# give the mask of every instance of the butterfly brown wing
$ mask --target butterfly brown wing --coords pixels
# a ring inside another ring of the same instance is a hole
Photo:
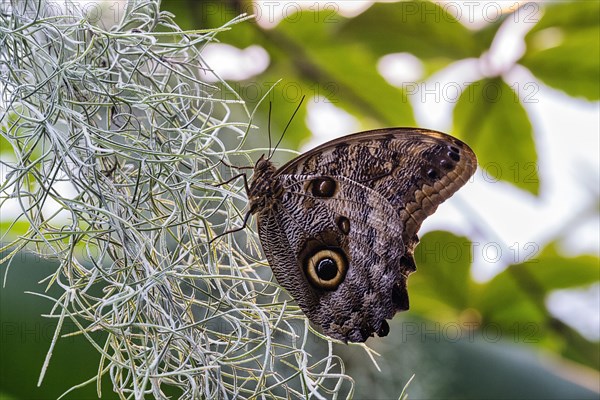
[[[402,238],[402,222],[390,204],[378,193],[343,176],[328,177],[325,182],[315,175],[279,175],[277,179],[284,189],[280,198],[269,207],[262,209],[258,214],[259,233],[263,247],[276,279],[296,300],[310,320],[321,327],[327,335],[344,341],[363,342],[375,332],[384,337],[390,329],[385,319],[391,319],[396,312],[408,308],[408,296],[406,290],[406,277],[412,269],[412,265],[405,265]],[[314,268],[319,261],[328,258],[337,263],[339,270],[329,279],[320,279]]]
[[[404,225],[403,241],[411,251],[418,241],[416,235],[424,219],[433,213],[441,203],[453,195],[475,172],[477,165],[476,157],[472,150],[463,142],[449,135],[431,130],[410,128],[390,128],[385,129],[362,132],[337,139],[320,146],[294,159],[278,170],[278,174],[321,175],[339,175],[344,176],[381,194],[397,211]]]
[[[423,220],[465,183],[476,169],[476,158],[468,146],[456,139],[442,133],[425,130],[400,128],[364,132],[344,137],[318,147],[300,156],[276,171],[269,161],[258,162],[250,191],[251,207],[257,214],[261,243],[278,282],[289,291],[312,322],[320,326],[327,335],[343,340],[364,341],[374,333],[384,336],[390,330],[385,320],[391,318],[397,311],[407,309],[406,276],[415,269],[412,253],[418,239],[416,234]],[[327,269],[333,264],[346,266],[342,269]],[[309,272],[325,271],[324,275]]]

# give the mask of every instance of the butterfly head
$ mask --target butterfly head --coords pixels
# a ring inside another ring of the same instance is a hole
[[[262,154],[258,161],[255,164],[254,170],[255,174],[258,173],[263,173],[267,171],[272,171],[270,172],[274,173],[276,169],[272,162],[271,163],[270,159],[265,157],[265,154]]]

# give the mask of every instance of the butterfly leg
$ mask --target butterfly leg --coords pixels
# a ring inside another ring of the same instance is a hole
[[[207,243],[211,244],[216,240],[221,237],[226,235],[240,231],[246,228],[249,219],[252,213],[249,210],[245,215],[244,217],[243,224],[239,227],[231,229],[220,234],[215,237]]]
[[[249,193],[249,188],[247,180],[247,177],[245,173],[240,173],[223,182],[216,184],[215,187],[219,187],[226,184],[231,182],[241,177],[243,178],[246,193]]]

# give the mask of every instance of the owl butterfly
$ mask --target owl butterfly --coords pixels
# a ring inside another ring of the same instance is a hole
[[[430,130],[407,128],[392,128],[357,133],[328,142],[299,156],[278,169],[263,155],[255,165],[248,192],[251,213],[256,215],[261,244],[277,281],[289,292],[309,319],[331,337],[346,342],[364,342],[375,333],[385,337],[389,331],[388,320],[396,313],[410,308],[406,286],[408,275],[416,269],[413,253],[418,241],[417,232],[424,219],[435,211],[438,206],[464,185],[476,170],[476,156],[466,144],[448,135]]]

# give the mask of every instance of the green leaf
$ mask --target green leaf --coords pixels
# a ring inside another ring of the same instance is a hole
[[[450,60],[457,60],[469,57],[478,57],[486,47],[476,41],[474,35],[456,19],[449,7],[443,7],[428,1],[408,1],[384,4],[376,4],[361,14],[349,20],[342,27],[340,31],[342,38],[350,38],[361,43],[377,56],[400,52],[409,52],[420,58],[437,58],[444,57]]]
[[[560,45],[537,51],[528,51],[520,63],[530,69],[533,74],[546,84],[561,90],[570,95],[583,97],[589,100],[600,100],[600,82],[598,78],[600,73],[600,28],[596,27],[565,35],[564,40]],[[539,35],[545,34],[542,30]]]
[[[563,2],[548,2],[544,4],[544,8],[540,8],[540,4],[528,4],[522,7],[519,11],[519,18],[525,23],[537,23],[530,31],[527,36],[528,40],[535,33],[550,27],[559,27],[566,28],[571,31],[598,26],[600,19],[600,2],[594,1],[567,1]]]
[[[533,296],[526,289],[531,289],[530,285],[526,288],[524,287],[525,283],[517,275],[515,267],[510,267],[508,269],[499,274],[481,288],[480,294],[476,303],[478,308],[483,316],[485,321],[490,322],[498,323],[505,327],[515,323],[528,322],[539,324],[544,324],[547,319],[547,312],[542,302],[539,301],[538,296]]]
[[[411,297],[411,310],[438,319],[446,319],[454,317],[463,310],[469,306],[472,282],[470,278],[471,250],[471,241],[465,237],[456,236],[448,232],[436,231],[425,235],[415,250],[415,259],[418,271],[411,275],[408,281],[409,292]]]
[[[556,244],[552,243],[545,248],[541,254],[536,254],[536,246],[530,246],[528,251],[531,257],[528,261],[520,264],[509,267],[513,269],[520,278],[522,282],[531,282],[530,287],[543,295],[553,290],[584,286],[596,283],[600,280],[600,261],[598,257],[588,255],[584,255],[575,257],[566,257],[560,254],[556,248]]]
[[[600,33],[600,3],[595,1],[571,3],[558,3],[547,7],[541,20],[526,36],[527,51],[519,62],[530,69],[533,74],[548,85],[563,91],[572,96],[580,96],[590,100],[596,100],[600,99]]]
[[[454,134],[458,137],[463,139],[472,147],[478,158],[479,165],[483,168],[486,179],[491,182],[503,180],[511,183],[534,194],[538,194],[539,188],[539,180],[537,170],[537,157],[531,123],[515,92],[500,79],[487,79],[473,83],[467,87],[457,102],[454,112]]]

